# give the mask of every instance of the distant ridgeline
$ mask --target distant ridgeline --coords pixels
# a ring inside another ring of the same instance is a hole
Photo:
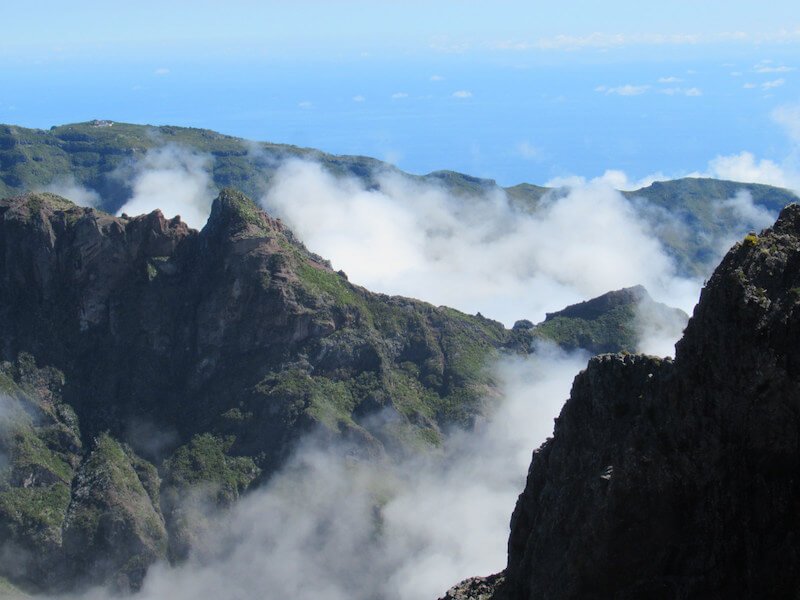
[[[271,218],[241,192],[225,189],[215,201],[203,231],[190,230],[179,218],[167,219],[159,212],[128,218],[78,206],[51,193],[28,194],[0,200],[0,539],[17,560],[0,562],[0,575],[29,590],[61,591],[86,584],[112,584],[120,589],[137,589],[149,565],[158,559],[182,560],[205,525],[201,514],[190,513],[180,500],[195,490],[209,505],[225,507],[272,474],[304,433],[314,430],[352,447],[352,453],[370,461],[432,450],[452,425],[467,426],[488,409],[498,392],[489,363],[502,354],[527,354],[539,339],[597,351],[634,351],[636,306],[649,300],[642,288],[618,291],[554,314],[539,326],[522,320],[509,330],[495,321],[411,299],[372,293],[354,285],[322,258],[308,251],[281,222]]]
[[[213,184],[219,189],[231,186],[254,198],[260,197],[267,189],[271,177],[282,162],[292,158],[315,161],[334,175],[356,177],[367,188],[379,188],[378,176],[388,170],[418,181],[441,186],[452,194],[476,197],[495,191],[504,191],[513,205],[522,211],[535,211],[549,189],[525,183],[503,189],[493,181],[448,171],[440,171],[421,176],[405,174],[385,162],[363,156],[335,156],[316,150],[287,145],[248,141],[207,130],[181,127],[133,125],[103,120],[54,127],[47,131],[0,124],[0,197],[40,190],[53,183],[68,179],[100,194],[102,209],[113,214],[131,197],[130,180],[125,171],[149,149],[171,144],[190,149],[211,158],[208,166]],[[708,273],[720,251],[710,245],[719,233],[730,231],[737,217],[720,209],[720,203],[743,191],[749,193],[755,205],[768,209],[774,214],[797,197],[789,191],[768,186],[707,179],[688,178],[657,183],[633,192],[623,192],[634,204],[641,216],[653,224],[657,235],[674,256],[682,274],[696,276]],[[667,209],[671,218],[688,227],[689,234],[676,235],[675,229],[664,226],[664,213],[658,209]]]

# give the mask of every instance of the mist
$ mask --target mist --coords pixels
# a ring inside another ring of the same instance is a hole
[[[4,477],[4,472],[8,467],[10,463],[8,454],[9,440],[9,436],[13,427],[16,411],[16,402],[6,395],[0,394],[0,478]]]

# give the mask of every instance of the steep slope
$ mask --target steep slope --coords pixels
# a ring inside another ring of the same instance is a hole
[[[553,437],[534,453],[526,486],[512,515],[506,580],[490,580],[493,597],[520,600],[547,598],[795,598],[800,587],[800,479],[800,355],[797,344],[800,327],[800,205],[786,207],[775,225],[758,236],[749,235],[729,252],[708,283],[672,361],[641,356],[605,355],[592,359],[586,370],[576,377],[570,397],[557,421]],[[472,591],[488,584],[475,581],[451,591],[450,598],[475,598]]]

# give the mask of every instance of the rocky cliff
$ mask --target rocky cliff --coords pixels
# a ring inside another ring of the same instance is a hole
[[[746,238],[729,252],[706,286],[672,361],[633,355],[605,355],[594,358],[574,382],[571,395],[557,420],[553,437],[534,453],[526,485],[512,516],[505,577],[466,582],[449,593],[450,598],[540,599],[643,598],[795,598],[800,588],[800,356],[797,345],[800,328],[800,206],[789,205],[772,228]]]

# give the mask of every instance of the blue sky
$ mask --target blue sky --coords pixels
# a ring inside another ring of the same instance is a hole
[[[653,174],[715,173],[708,163],[718,157],[751,153],[753,165],[792,169],[797,140],[792,138],[792,109],[800,100],[800,15],[791,2],[756,3],[703,0],[656,3],[566,1],[559,3],[504,1],[377,2],[308,0],[296,2],[130,2],[114,8],[99,2],[2,3],[0,18],[6,26],[0,45],[0,122],[40,127],[95,118],[204,127],[243,137],[317,147],[330,152],[373,155],[416,173],[451,168],[511,184],[523,181],[541,183],[573,175],[594,178],[609,169],[622,170],[633,180]]]

